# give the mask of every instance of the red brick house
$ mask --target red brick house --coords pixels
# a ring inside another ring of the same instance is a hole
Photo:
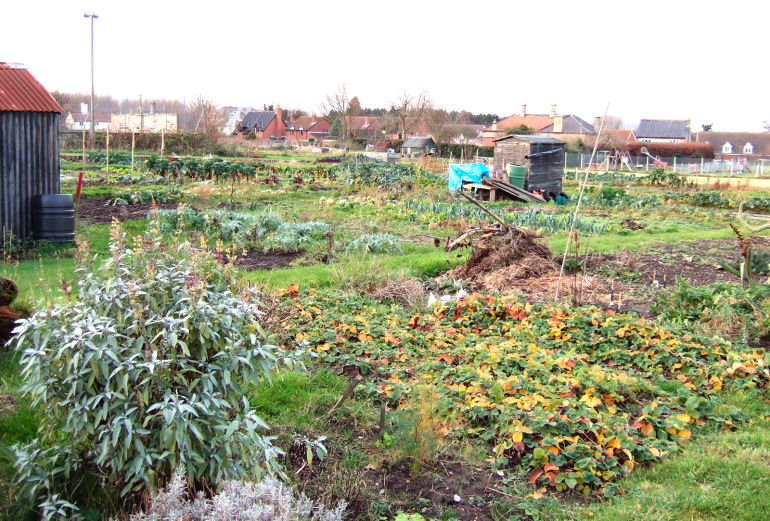
[[[311,116],[302,116],[296,119],[292,116],[286,124],[286,131],[285,136],[288,141],[307,141],[311,139],[318,141],[328,138],[330,133],[331,125],[330,121],[325,117],[313,115]]]
[[[276,107],[275,111],[252,111],[247,113],[242,120],[239,133],[239,136],[244,137],[253,132],[257,139],[261,140],[282,141],[286,141],[287,129],[286,123],[282,120],[282,113],[280,107]]]

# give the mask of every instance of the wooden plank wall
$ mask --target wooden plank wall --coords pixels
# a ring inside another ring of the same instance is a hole
[[[26,239],[30,237],[32,229],[32,199],[35,194],[60,193],[59,132],[59,114],[44,112],[25,112],[3,111],[0,114],[0,240],[6,241],[12,236],[17,239]]]

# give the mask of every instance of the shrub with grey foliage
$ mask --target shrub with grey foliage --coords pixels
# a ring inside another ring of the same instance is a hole
[[[131,516],[131,521],[343,521],[346,506],[345,502],[340,502],[332,511],[321,505],[315,505],[312,501],[302,494],[297,495],[293,490],[272,477],[266,477],[259,482],[233,481],[225,481],[220,485],[218,493],[211,498],[207,498],[201,493],[190,499],[183,470],[179,469],[175,473],[167,488],[159,492],[151,499],[149,507],[146,511]]]

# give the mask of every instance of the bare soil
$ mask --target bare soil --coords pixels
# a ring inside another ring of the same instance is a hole
[[[443,509],[450,508],[454,516],[463,521],[494,521],[488,508],[491,503],[504,497],[497,491],[501,489],[501,478],[485,469],[458,463],[443,465],[431,471],[425,470],[417,476],[412,475],[410,467],[406,462],[392,467],[371,472],[368,476],[371,486],[387,497],[391,508],[394,513],[399,509],[413,512],[418,509],[425,518],[440,518]],[[420,499],[431,502],[420,508]]]
[[[235,265],[239,267],[250,271],[261,270],[268,270],[288,266],[303,255],[305,251],[293,252],[276,251],[262,252],[253,250],[249,250],[235,261]]]
[[[102,198],[81,198],[78,209],[78,219],[88,224],[110,224],[115,217],[121,221],[144,219],[153,207],[153,203],[129,205],[116,205],[112,206],[106,205],[109,198],[106,197]],[[178,203],[156,203],[154,206],[160,209],[174,209],[178,207]]]

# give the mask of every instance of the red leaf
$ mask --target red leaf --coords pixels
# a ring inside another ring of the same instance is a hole
[[[528,481],[531,484],[535,484],[537,480],[540,476],[544,474],[544,470],[541,468],[535,468],[530,474]]]

